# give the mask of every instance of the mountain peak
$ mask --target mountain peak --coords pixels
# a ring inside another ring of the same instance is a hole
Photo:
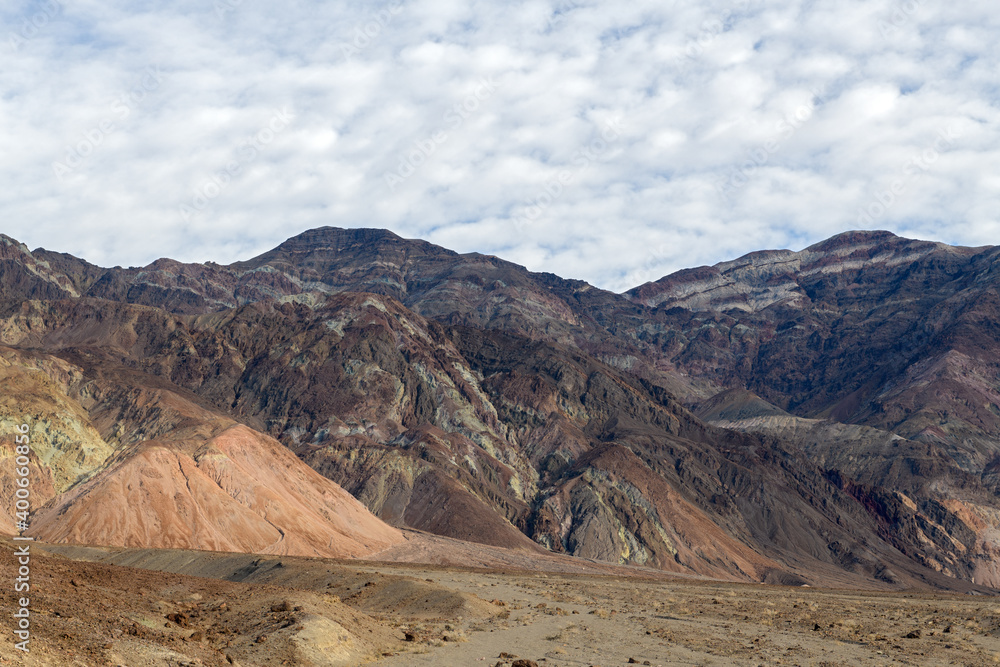
[[[308,230],[288,239],[273,249],[249,260],[234,263],[230,266],[238,271],[255,269],[265,265],[306,265],[318,269],[320,264],[324,266],[324,271],[345,263],[356,265],[378,260],[399,264],[407,257],[458,256],[454,252],[422,240],[405,239],[387,229],[369,228],[340,228],[327,226]]]
[[[922,253],[950,247],[943,244],[930,241],[906,238],[884,230],[855,230],[842,233],[808,247],[801,252],[802,255],[830,255],[843,257],[856,255],[860,257],[867,256],[872,258],[903,254]]]
[[[763,399],[755,393],[746,389],[737,387],[725,390],[698,405],[694,413],[701,419],[708,422],[733,421],[758,417],[790,417],[787,412]]]
[[[937,251],[954,249],[944,244],[904,238],[884,230],[855,230],[842,233],[797,252],[789,250],[768,250],[753,252],[737,259],[696,270],[681,271],[633,289],[626,294],[628,298],[652,307],[664,304],[698,310],[727,310],[733,308],[749,311],[757,311],[778,303],[801,304],[808,290],[803,289],[804,281],[813,281],[816,276],[875,271],[886,272],[898,266],[915,262]]]
[[[832,250],[851,245],[867,245],[879,243],[902,242],[911,241],[886,230],[851,230],[838,234],[806,248],[806,251],[820,252]]]
[[[366,244],[388,241],[398,242],[405,240],[388,229],[368,228],[341,228],[329,226],[324,226],[305,231],[288,239],[277,247],[281,248],[311,246],[315,248],[335,248],[339,250],[343,247],[361,243]]]
[[[0,234],[0,243],[3,247],[0,253],[4,258],[9,258],[15,256],[30,256],[31,254],[26,245],[4,234]]]

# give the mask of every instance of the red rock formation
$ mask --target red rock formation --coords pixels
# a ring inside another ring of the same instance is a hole
[[[235,424],[205,442],[171,442],[147,441],[134,448],[125,458],[69,492],[37,514],[30,533],[46,541],[138,547],[177,548],[346,558],[364,556],[402,541],[401,533],[378,520],[342,488],[311,470],[279,443],[244,426]]]

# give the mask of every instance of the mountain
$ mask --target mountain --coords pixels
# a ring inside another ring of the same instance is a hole
[[[644,311],[619,296],[575,280],[566,280],[552,274],[534,273],[498,258],[473,253],[462,255],[422,241],[406,240],[386,230],[322,228],[306,231],[256,258],[226,266],[214,264],[185,264],[163,258],[146,267],[101,269],[68,255],[41,250],[30,252],[22,245],[0,234],[0,285],[10,297],[46,299],[86,297],[154,307],[173,313],[195,315],[222,311],[269,300],[312,305],[326,296],[343,292],[376,294],[391,297],[411,311],[444,324],[496,328],[523,335],[578,346],[612,365],[625,366],[672,388],[677,394],[696,391],[658,356],[648,360],[632,335],[617,335],[604,319],[606,313],[623,307],[639,318]]]
[[[296,236],[261,256],[227,266],[159,260],[145,268],[98,268],[82,260],[0,238],[0,340],[4,372],[27,388],[0,413],[5,426],[31,413],[40,503],[31,530],[54,541],[348,556],[376,553],[404,540],[398,529],[416,529],[469,542],[742,580],[878,587],[933,586],[957,589],[999,584],[996,432],[998,372],[991,304],[995,303],[994,248],[963,249],[865,232],[845,234],[800,252],[767,251],[715,266],[682,272],[620,295],[478,254],[463,255],[384,231],[322,228]]]
[[[922,526],[919,541],[941,547],[944,560],[916,549],[913,553],[934,568],[954,574],[953,562],[964,562],[971,578],[995,582],[994,561],[998,545],[992,536],[996,500],[1000,403],[998,309],[998,248],[963,248],[899,238],[887,232],[849,232],[798,252],[776,251],[753,253],[734,261],[678,273],[629,291],[628,298],[651,309],[645,334],[667,359],[714,386],[748,389],[798,419],[721,420],[722,425],[790,438],[811,452],[814,461],[846,479],[861,480],[884,499],[870,504],[871,513],[894,530],[903,514]],[[870,429],[842,428],[837,424],[865,426]]]
[[[370,514],[355,498],[305,465],[278,442],[205,408],[198,399],[150,375],[119,367],[99,352],[60,356],[3,347],[0,356],[8,365],[0,371],[7,389],[1,408],[6,427],[15,414],[28,425],[33,454],[31,491],[34,508],[30,534],[47,541],[125,546],[172,547],[338,557],[363,556],[402,542],[402,535]],[[3,485],[12,497],[13,483]],[[13,475],[13,464],[3,473]]]
[[[719,387],[742,386],[796,415],[865,424],[946,449],[964,470],[980,470],[992,461],[1000,425],[997,384],[997,345],[1000,335],[993,325],[999,304],[998,248],[956,248],[939,244],[901,239],[887,232],[852,232],[798,252],[755,253],[735,261],[670,276],[628,292],[629,298],[652,308],[658,332],[674,334],[670,341],[659,340],[660,353]]]

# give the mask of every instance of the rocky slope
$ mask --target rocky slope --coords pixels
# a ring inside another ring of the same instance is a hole
[[[18,304],[3,321],[8,343],[47,351],[75,367],[94,425],[113,443],[116,453],[92,478],[58,497],[35,516],[34,534],[55,541],[344,555],[365,553],[354,545],[377,526],[361,527],[324,546],[322,536],[345,508],[329,510],[326,523],[314,518],[315,497],[299,502],[309,486],[289,462],[281,475],[260,479],[268,460],[283,461],[264,436],[245,429],[239,438],[256,446],[252,455],[218,446],[234,429],[223,410],[282,439],[312,467],[341,484],[387,522],[487,544],[549,549],[587,558],[717,576],[776,581],[805,581],[795,571],[819,572],[824,580],[858,583],[875,576],[900,584],[913,580],[902,565],[891,578],[882,573],[883,561],[902,558],[896,550],[861,540],[837,523],[850,515],[854,530],[872,535],[876,527],[859,505],[801,456],[773,443],[706,428],[664,390],[569,347],[466,326],[446,331],[387,297],[353,293],[326,297],[321,306],[262,303],[219,314],[185,317],[141,306],[120,305],[112,309],[93,299]],[[835,535],[839,552],[824,548]],[[117,507],[136,508],[122,517]]]
[[[620,296],[482,255],[463,255],[380,231],[321,229],[301,234],[262,256],[228,266],[183,264],[164,259],[142,269],[102,269],[72,257],[0,240],[0,339],[4,374],[27,389],[0,412],[5,425],[29,412],[38,431],[37,476],[47,504],[33,519],[37,534],[64,541],[361,556],[400,543],[394,526],[533,553],[545,549],[598,560],[755,581],[902,586],[959,578],[997,586],[1000,550],[991,537],[1000,526],[995,445],[997,370],[993,357],[994,249],[957,249],[874,233],[846,234],[799,253],[778,250],[672,276]],[[128,504],[124,518],[104,510],[111,503]]]
[[[18,421],[28,424],[32,446],[31,487],[34,512],[28,534],[47,541],[158,547],[180,546],[213,550],[342,557],[363,556],[402,542],[402,535],[370,514],[360,503],[334,483],[316,473],[275,440],[212,411],[154,377],[119,367],[97,354],[69,360],[36,351],[31,354],[3,346],[5,393],[1,409],[6,426]],[[5,460],[12,459],[11,442],[4,442]],[[4,467],[5,479],[13,475],[13,465]],[[13,484],[5,484],[5,495],[12,495]]]
[[[997,331],[989,324],[997,314],[1000,248],[971,249],[903,239],[886,232],[852,232],[798,252],[755,253],[736,261],[676,274],[630,291],[629,298],[652,308],[651,324],[643,333],[665,356],[722,387],[742,386],[785,409],[803,416],[819,416],[885,428],[909,437],[963,443],[971,465],[982,466],[990,456],[975,445],[980,436],[1000,434],[997,386]]]
[[[918,547],[902,549],[932,567],[952,573],[959,562],[962,576],[996,584],[996,513],[1000,375],[997,329],[997,248],[959,248],[898,238],[886,232],[847,233],[797,253],[785,251],[755,253],[735,261],[676,274],[633,290],[628,297],[651,308],[642,336],[674,363],[715,386],[753,390],[773,406],[753,416],[760,399],[736,401],[730,391],[700,405],[699,414],[726,427],[774,435],[798,444],[844,488],[861,499],[891,537],[913,531]],[[728,403],[749,412],[722,417],[715,406]],[[939,553],[923,553],[930,544]]]

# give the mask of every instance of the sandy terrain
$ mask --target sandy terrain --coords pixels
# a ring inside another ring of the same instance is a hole
[[[408,654],[383,658],[376,664],[395,667],[423,665],[444,667],[512,662],[496,659],[504,651],[546,666],[647,664],[654,665],[979,665],[1000,662],[1000,608],[992,598],[925,594],[891,594],[687,581],[639,581],[627,578],[538,575],[484,574],[451,570],[434,574],[435,582],[502,602],[510,617],[463,623],[458,642],[442,642],[439,636],[448,633],[447,626],[414,625],[425,644]]]
[[[924,593],[876,593],[674,579],[663,574],[620,568],[617,575],[519,571],[177,551],[102,549],[36,545],[33,567],[33,651],[27,660],[13,650],[10,628],[13,594],[0,590],[0,664],[96,666],[301,665],[380,665],[388,667],[531,666],[560,667],[630,665],[993,665],[1000,661],[1000,607],[994,597]],[[14,567],[7,543],[0,551],[0,570]],[[124,567],[113,562],[139,564],[155,570]]]

